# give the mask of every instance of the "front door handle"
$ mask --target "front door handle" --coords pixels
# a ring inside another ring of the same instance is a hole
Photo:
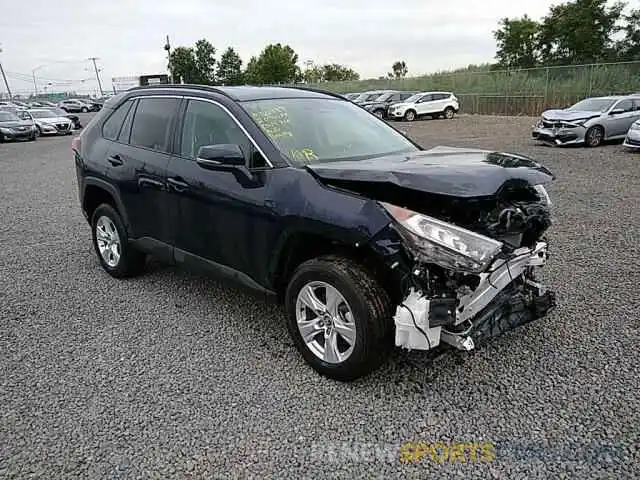
[[[177,177],[171,177],[167,179],[167,182],[171,188],[178,192],[183,192],[189,189],[189,184],[183,181],[181,178]]]
[[[113,166],[119,166],[123,165],[123,161],[120,155],[116,154],[115,155],[109,156],[107,160]]]

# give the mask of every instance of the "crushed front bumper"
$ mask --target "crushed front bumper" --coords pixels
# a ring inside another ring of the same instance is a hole
[[[567,145],[580,144],[584,143],[587,129],[583,126],[566,122],[562,124],[558,124],[550,127],[546,126],[539,121],[537,124],[533,126],[532,134],[532,138],[547,144],[556,145]]]
[[[529,275],[530,271],[543,266],[547,259],[547,243],[539,242],[532,250],[525,247],[518,249],[507,259],[496,259],[488,271],[480,275],[479,284],[474,290],[459,298],[454,311],[450,311],[451,322],[444,325],[431,321],[434,299],[428,299],[413,289],[397,309],[394,318],[396,329],[396,346],[412,349],[429,350],[443,342],[464,350],[472,350],[477,343],[501,335],[507,331],[545,316],[556,304],[554,293],[547,290]]]

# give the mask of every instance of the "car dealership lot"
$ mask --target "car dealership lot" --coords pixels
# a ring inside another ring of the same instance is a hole
[[[226,476],[353,477],[405,473],[425,479],[430,474],[507,478],[551,478],[563,473],[585,477],[627,476],[636,471],[640,430],[637,364],[640,288],[638,249],[640,222],[640,157],[615,144],[595,149],[560,149],[537,145],[529,138],[533,119],[465,116],[397,125],[425,146],[469,146],[530,154],[550,168],[559,177],[549,190],[555,205],[556,222],[550,233],[551,254],[545,278],[558,293],[559,307],[549,317],[508,334],[472,354],[449,352],[431,362],[426,354],[398,352],[387,366],[361,381],[346,385],[323,379],[304,363],[290,342],[279,308],[215,280],[153,263],[141,278],[118,282],[103,272],[91,247],[90,230],[82,216],[78,200],[69,137],[43,138],[36,142],[0,144],[0,222],[0,302],[2,314],[0,327],[0,477],[23,478],[34,472],[48,478],[131,478],[208,477],[213,471]],[[496,446],[494,461],[434,461],[428,453],[418,462],[403,463],[394,451],[401,443],[418,442],[489,442]]]

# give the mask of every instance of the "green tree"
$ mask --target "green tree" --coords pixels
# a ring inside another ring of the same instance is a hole
[[[195,52],[196,64],[199,75],[199,82],[197,83],[211,85],[215,84],[215,65],[216,61],[215,57],[216,49],[207,39],[200,39],[195,44]]]
[[[501,67],[520,68],[528,68],[533,67],[539,62],[539,55],[537,39],[540,28],[540,24],[524,14],[524,17],[514,19],[504,18],[500,20],[498,29],[492,33],[497,43],[497,50],[496,57]]]
[[[390,77],[394,77],[394,78],[398,79],[406,77],[407,73],[408,73],[408,69],[406,64],[405,61],[397,61],[393,63],[392,67],[392,71]]]
[[[547,16],[542,20],[538,38],[542,61],[547,64],[554,64],[571,63],[576,64],[597,62],[608,59],[609,52],[613,52],[615,48],[614,35],[619,29],[619,25],[625,5],[621,3],[616,3],[607,8],[607,0],[575,0],[570,2],[553,6]]]
[[[322,79],[325,81],[356,81],[360,79],[360,76],[357,72],[350,68],[342,65],[336,64],[326,64],[321,67],[322,71]]]
[[[324,81],[324,76],[325,74],[323,66],[314,65],[313,67],[306,69],[303,73],[303,80],[307,83],[313,84],[316,83],[320,83]]]
[[[253,57],[247,65],[246,75],[248,82],[256,84],[275,83],[290,83],[298,81],[301,77],[301,72],[297,64],[298,56],[290,46],[278,43],[268,45],[257,58]]]
[[[228,47],[222,54],[218,63],[217,72],[217,81],[224,85],[240,85],[244,83],[242,68],[242,61],[240,56],[232,47]]]
[[[622,29],[624,36],[622,40],[617,44],[617,48],[620,58],[624,60],[640,60],[640,8],[632,11],[629,14],[624,16],[624,25]]]
[[[195,53],[193,48],[180,46],[177,47],[171,52],[169,62],[169,67],[174,83],[198,83],[200,79],[200,73],[198,70]]]

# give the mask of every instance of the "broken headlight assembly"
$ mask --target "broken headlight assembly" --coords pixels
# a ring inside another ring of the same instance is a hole
[[[436,264],[449,269],[477,274],[485,271],[504,246],[501,242],[465,229],[413,211],[387,203],[381,202],[382,206],[400,226],[400,231],[404,238],[409,241],[425,262]]]

